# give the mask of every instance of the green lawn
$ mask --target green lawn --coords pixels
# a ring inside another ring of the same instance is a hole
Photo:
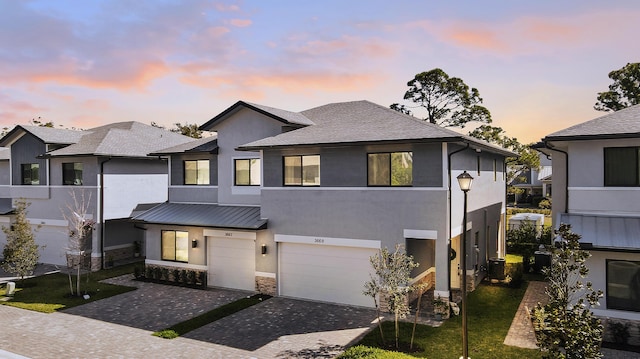
[[[468,332],[469,354],[471,358],[493,358],[497,359],[508,358],[541,358],[539,351],[506,346],[503,343],[527,285],[522,285],[521,288],[511,288],[495,285],[481,285],[477,290],[469,294],[468,309]],[[415,342],[422,350],[410,354],[413,356],[434,359],[448,359],[461,357],[461,320],[459,316],[447,320],[441,327],[434,327],[419,325],[417,329]],[[378,352],[370,356],[362,355],[363,347],[349,349],[339,358],[343,359],[362,358],[403,358],[407,356],[397,356],[387,353],[383,356]],[[358,344],[368,347],[382,347],[378,328],[373,329]],[[412,323],[401,323],[401,342],[409,342],[411,333]],[[393,322],[385,322],[383,326],[387,342],[392,342],[393,336]]]
[[[110,269],[100,271],[89,274],[89,278],[88,282],[86,281],[87,275],[82,276],[81,290],[89,294],[90,298],[85,300],[83,297],[70,297],[69,280],[67,275],[58,273],[26,279],[22,282],[18,280],[16,283],[17,288],[14,297],[7,301],[0,302],[2,304],[41,312],[48,313],[72,307],[119,294],[136,289],[134,288],[107,284],[98,282],[104,279],[130,273],[133,273],[134,264],[130,264]],[[75,284],[75,275],[73,278]]]

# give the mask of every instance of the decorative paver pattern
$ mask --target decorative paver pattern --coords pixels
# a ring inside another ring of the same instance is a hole
[[[535,334],[529,315],[529,311],[533,309],[537,303],[546,303],[547,297],[545,291],[546,283],[537,281],[531,281],[529,283],[509,330],[507,336],[504,341],[505,345],[520,347],[522,348],[537,349]]]

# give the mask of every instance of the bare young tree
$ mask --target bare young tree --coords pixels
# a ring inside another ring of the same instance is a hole
[[[89,211],[91,200],[91,191],[87,195],[85,191],[81,189],[79,197],[74,190],[70,191],[71,202],[66,204],[66,210],[63,210],[63,218],[68,221],[68,230],[69,228],[67,249],[68,253],[67,259],[69,267],[76,269],[77,273],[76,280],[76,290],[75,295],[80,295],[81,270],[85,262],[85,257],[87,253],[87,245],[93,229],[95,225],[95,221],[89,218]],[[70,271],[69,273],[69,280],[71,295],[74,295],[73,283]]]

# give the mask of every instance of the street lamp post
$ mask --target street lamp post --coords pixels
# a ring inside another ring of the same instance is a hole
[[[467,319],[467,265],[466,258],[467,246],[466,242],[467,230],[467,192],[470,190],[473,178],[470,174],[465,171],[457,177],[460,189],[463,191],[464,197],[463,228],[462,232],[461,255],[462,278],[461,285],[461,291],[462,333],[462,339],[463,359],[468,359],[468,342]]]

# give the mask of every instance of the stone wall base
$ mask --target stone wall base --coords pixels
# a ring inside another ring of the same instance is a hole
[[[624,344],[628,344],[636,346],[640,346],[640,326],[639,321],[616,318],[600,317],[601,320],[604,327],[603,340],[607,342],[616,343],[624,339],[620,336],[619,330],[626,331],[628,338]]]
[[[276,278],[260,276],[255,276],[256,286],[256,291],[262,294],[273,296],[277,295],[276,294]]]

